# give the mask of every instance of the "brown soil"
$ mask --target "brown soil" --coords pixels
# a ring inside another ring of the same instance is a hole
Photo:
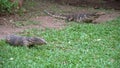
[[[52,28],[59,29],[63,28],[66,24],[64,20],[59,20],[49,16],[39,16],[41,17],[32,18],[31,20],[43,23],[39,25],[42,27],[45,28]]]
[[[39,28],[43,29],[47,28],[60,29],[64,28],[67,24],[64,20],[55,19],[55,18],[48,16],[44,16],[44,15],[43,13],[39,15],[36,16],[37,13],[33,11],[37,11],[41,10],[42,9],[43,10],[43,7],[40,6],[44,6],[43,5],[45,6],[44,8],[48,7],[49,4],[49,8],[48,9],[50,9],[50,5],[52,5],[50,3],[46,6],[45,5],[47,4],[42,2],[41,4],[37,4],[39,5],[35,7],[37,7],[35,10],[35,8],[30,10],[30,11],[33,10],[32,12],[26,13],[25,13],[23,17],[17,16],[19,15],[14,15],[0,16],[0,39],[4,38],[6,35],[17,33],[21,32],[27,29],[37,28],[41,29]],[[107,13],[104,15],[103,15],[94,21],[97,23],[105,22],[111,20],[115,19],[116,17],[120,16],[120,13],[116,12],[112,12],[114,13]],[[14,26],[15,22],[15,21],[20,20],[24,20],[25,17],[28,21],[29,20],[40,22],[40,24],[35,25],[31,24],[33,25],[28,25],[20,27],[16,27]],[[74,9],[70,7],[68,6],[59,5],[58,7],[62,10],[69,10],[71,11],[73,9],[75,11],[76,6]],[[88,10],[84,10],[84,12],[89,12]],[[83,12],[83,10],[79,10],[79,12]],[[76,13],[78,10],[77,8]],[[67,12],[69,11],[65,11]],[[43,16],[40,16],[41,15]],[[41,9],[40,8],[41,7]]]
[[[23,32],[24,30],[29,29],[35,28],[42,29],[49,28],[56,29],[60,29],[65,28],[63,27],[67,24],[63,21],[65,20],[60,20],[53,18],[49,16],[42,16],[38,17],[32,18],[30,20],[36,21],[41,23],[42,24],[34,25],[29,25],[20,27],[16,27],[8,24],[7,23],[4,25],[0,25],[0,39],[4,38],[6,35],[17,33]]]
[[[99,18],[93,21],[96,23],[102,23],[108,21],[110,21],[116,19],[116,17],[120,16],[120,14],[116,12],[114,13],[106,14],[99,17]]]
[[[87,7],[92,7],[96,9],[101,8],[107,9],[111,9],[120,10],[120,0],[117,1],[113,0],[59,0],[61,1],[55,0],[57,3],[63,3],[63,1],[66,5],[67,4],[74,6],[78,6]]]
[[[40,28],[38,29],[42,28],[41,29],[49,28],[60,29],[64,28],[66,24],[64,20],[59,20],[49,16],[38,16],[40,17],[31,18],[30,20],[36,21],[41,23],[42,24],[35,25],[31,25],[23,26],[18,28],[18,27],[11,26],[7,24],[5,25],[0,25],[0,39],[4,38],[6,35],[12,34],[24,31],[24,30],[34,28]],[[108,14],[104,15],[94,21],[98,23],[99,23],[107,21],[112,20],[116,18],[117,15],[118,17],[118,14],[116,13],[112,14]]]

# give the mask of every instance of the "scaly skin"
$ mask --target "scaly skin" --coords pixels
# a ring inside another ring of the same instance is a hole
[[[92,13],[79,13],[75,14],[63,15],[56,15],[45,10],[44,11],[45,13],[53,17],[65,20],[69,21],[82,22],[88,22],[92,23],[93,21],[94,20],[105,13],[102,12],[98,12]]]
[[[14,46],[27,46],[28,47],[34,45],[40,45],[48,43],[44,40],[45,39],[34,37],[27,37],[14,35],[10,35],[6,36],[6,39],[5,39],[7,43],[8,43]]]

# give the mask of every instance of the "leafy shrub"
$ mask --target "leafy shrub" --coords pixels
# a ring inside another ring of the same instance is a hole
[[[10,0],[0,0],[0,13],[7,13],[5,12],[10,13],[14,11],[13,8],[14,10],[17,6],[17,2],[10,2]]]

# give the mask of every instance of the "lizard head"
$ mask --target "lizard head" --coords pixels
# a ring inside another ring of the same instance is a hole
[[[33,37],[32,39],[31,37],[31,42],[34,44],[39,44],[37,45],[46,44],[48,43],[44,40],[45,39]]]
[[[67,21],[73,21],[74,20],[73,16],[68,16],[67,19]]]
[[[95,15],[98,16],[105,15],[105,12],[95,12]]]

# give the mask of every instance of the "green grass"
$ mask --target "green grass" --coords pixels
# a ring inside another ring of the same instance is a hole
[[[10,45],[4,42],[6,41],[0,41],[0,68],[120,68],[120,26],[120,18],[119,18],[116,20],[105,23],[99,24],[86,24],[70,23],[69,26],[61,30],[47,29],[44,31],[40,29],[37,29],[27,30],[20,35],[31,36],[38,36],[44,38],[46,41],[47,39],[48,44],[46,45],[39,46],[39,45],[32,48],[18,47],[8,46]]]

